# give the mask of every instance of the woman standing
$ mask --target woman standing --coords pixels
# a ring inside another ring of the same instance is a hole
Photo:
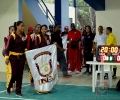
[[[47,31],[48,27],[46,25],[42,25],[40,29],[40,34],[37,35],[35,43],[36,48],[40,48],[45,46],[50,45],[50,43],[51,37],[45,33],[47,33]]]
[[[26,58],[25,60],[25,55],[24,53],[27,46],[27,43],[26,38],[24,32],[24,23],[21,21],[16,22],[14,24],[15,31],[14,35],[13,33],[11,34],[9,39],[8,40],[7,46],[6,49],[6,57],[5,55],[6,61],[5,61],[7,65],[9,62],[10,61],[12,72],[12,76],[9,84],[7,89],[7,93],[10,93],[10,89],[13,85],[13,84],[16,80],[16,91],[15,91],[17,96],[22,96],[21,90],[22,84],[23,71],[25,62]]]
[[[40,29],[41,25],[39,24],[36,25],[34,31],[35,29],[35,33],[34,33],[30,35],[31,39],[30,43],[28,44],[31,44],[30,48],[31,46],[30,50],[36,49],[35,43],[37,35],[40,34]],[[31,86],[34,86],[34,82],[31,71],[30,72],[30,82]]]
[[[7,45],[8,39],[11,34],[14,33],[14,26],[10,26],[9,29],[9,35],[5,37],[4,38],[4,43],[3,56],[5,56],[5,49]],[[7,89],[11,78],[11,66],[9,61],[8,66],[6,63],[6,70],[7,80],[6,87]],[[10,92],[13,92],[14,85],[10,90]]]
[[[93,50],[94,40],[94,36],[96,36],[92,33],[91,28],[90,26],[86,26],[85,28],[86,34],[84,37],[84,56],[86,61],[93,61]],[[86,64],[86,70],[85,74],[91,74],[90,70],[89,72],[90,65]],[[92,70],[91,69],[91,71],[92,71]]]

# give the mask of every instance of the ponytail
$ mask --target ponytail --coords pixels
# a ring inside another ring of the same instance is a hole
[[[17,30],[17,22],[14,22],[14,28],[16,32]]]

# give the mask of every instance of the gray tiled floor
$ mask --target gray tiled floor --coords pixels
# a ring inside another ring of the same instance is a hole
[[[62,77],[62,74],[60,70],[58,70],[59,74],[59,80],[58,84],[70,84],[74,85],[87,86],[91,86],[92,84],[92,76],[90,75],[85,75],[81,73],[79,74],[72,73],[72,78],[66,79]],[[23,82],[27,83],[26,82],[28,83],[29,81],[29,73],[26,69],[24,71]],[[0,81],[2,82],[6,82],[6,73],[4,73],[0,72]],[[115,86],[118,80],[119,78],[120,80],[120,77],[117,77],[117,79],[113,79],[113,86]],[[84,71],[84,70],[85,69],[81,70]],[[106,79],[105,81],[107,81]]]

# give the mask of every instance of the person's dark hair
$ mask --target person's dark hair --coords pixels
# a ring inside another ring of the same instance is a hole
[[[9,32],[11,28],[15,26],[10,26],[9,28]]]
[[[90,33],[92,33],[92,30],[90,26],[88,25],[86,26],[85,27],[85,31],[87,27],[90,29]],[[86,33],[87,33],[87,32],[86,31]]]
[[[76,26],[75,25],[74,23],[71,23],[71,27],[72,25]]]
[[[41,30],[43,27],[47,27],[45,28],[48,29],[47,25],[42,25],[40,28],[40,32],[41,34]]]
[[[98,27],[103,29],[103,26],[100,26]]]
[[[17,30],[17,26],[18,26],[22,23],[24,22],[22,21],[18,21],[14,23],[14,28],[16,32]]]
[[[110,31],[111,32],[112,32],[112,28],[110,27],[105,28]]]
[[[86,35],[86,31],[84,29],[82,36],[85,36]]]
[[[37,24],[36,26],[35,24],[35,29],[38,25],[41,26],[41,24]]]
[[[57,26],[61,26],[58,24],[57,23],[54,27],[54,30]]]

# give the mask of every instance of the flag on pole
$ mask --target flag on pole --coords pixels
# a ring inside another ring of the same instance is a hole
[[[31,50],[26,52],[26,56],[31,72],[33,76],[34,81],[35,89],[37,92],[47,92],[51,91],[54,86],[58,81],[57,63],[57,50],[56,45],[52,44],[54,45],[50,45],[42,48]]]

